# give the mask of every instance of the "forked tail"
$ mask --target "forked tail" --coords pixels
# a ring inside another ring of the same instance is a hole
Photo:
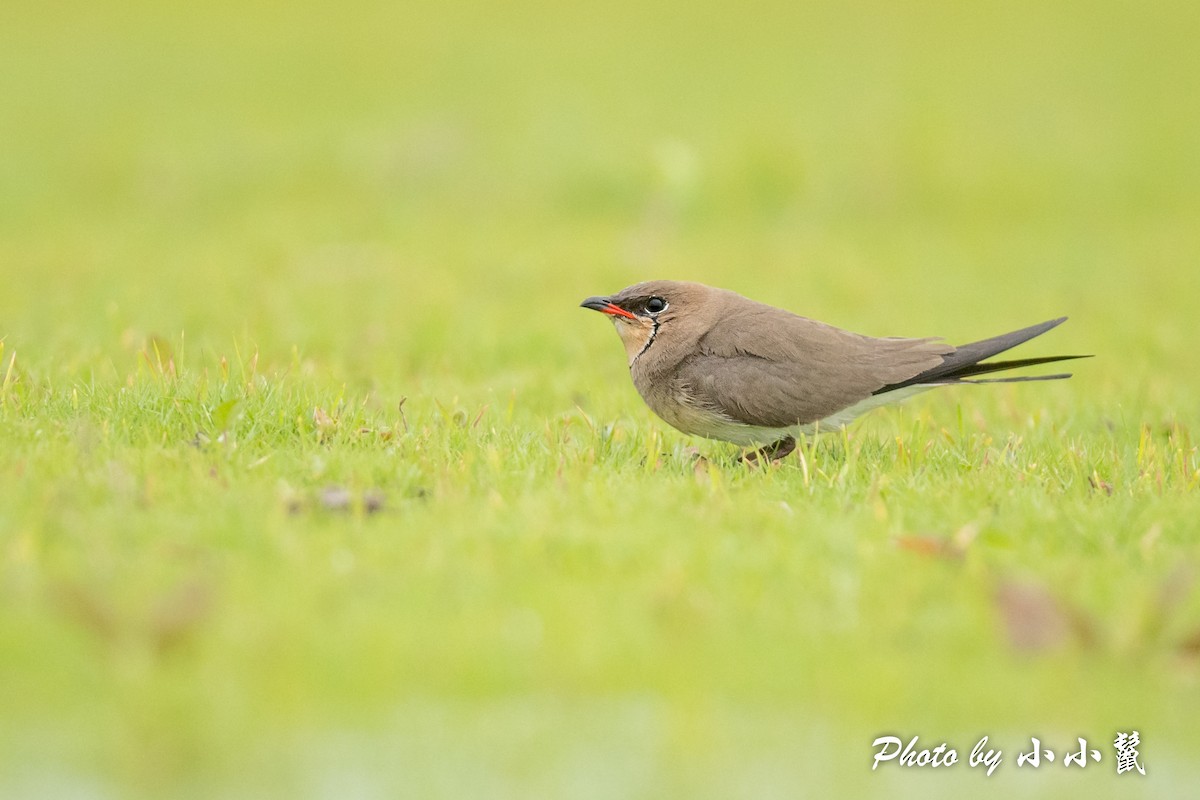
[[[944,356],[942,363],[904,381],[885,386],[876,391],[876,395],[915,385],[933,385],[940,384],[1018,382],[1064,379],[1071,377],[1070,372],[1047,375],[975,379],[974,376],[1022,367],[1088,357],[1088,355],[1066,355],[1007,360],[981,363],[986,359],[1011,349],[1050,330],[1065,321],[1066,316],[1057,319],[958,347],[952,352]]]

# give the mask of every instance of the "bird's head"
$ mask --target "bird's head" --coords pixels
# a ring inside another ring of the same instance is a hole
[[[651,281],[633,285],[609,296],[593,296],[584,300],[580,306],[605,313],[613,322],[626,350],[631,365],[663,339],[675,340],[703,318],[709,297],[715,290],[701,284],[671,281]]]

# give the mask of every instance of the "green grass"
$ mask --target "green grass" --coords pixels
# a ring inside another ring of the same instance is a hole
[[[760,4],[734,13],[723,4],[352,6],[31,2],[8,2],[0,26],[0,789],[2,797],[645,797],[958,796],[1183,796],[1196,785],[1200,671],[1200,351],[1194,346],[1200,284],[1199,13],[1190,3]],[[1021,353],[1094,352],[1066,383],[940,389],[820,439],[774,469],[746,469],[731,446],[687,439],[651,416],[630,385],[617,337],[578,301],[652,276],[701,280],[866,333],[971,340],[1066,313],[1073,319]],[[969,750],[983,733],[1006,752],[999,771],[870,769],[873,738],[890,732]],[[1033,735],[1059,753],[1084,735],[1105,757],[1083,772],[1015,767]],[[1147,778],[1114,775],[1113,734],[1139,728]]]

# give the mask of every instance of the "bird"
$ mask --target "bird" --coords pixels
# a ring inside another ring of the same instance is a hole
[[[957,347],[936,338],[879,338],[856,333],[749,299],[732,291],[693,282],[657,280],[634,284],[612,295],[587,297],[580,305],[609,316],[623,342],[633,383],[647,405],[663,420],[685,434],[726,441],[753,450],[742,457],[749,462],[780,460],[794,450],[797,436],[843,427],[865,412],[941,385],[1057,380],[1071,377],[1069,373],[980,378],[998,371],[1087,357],[1082,355],[1058,355],[995,361],[985,361],[1060,325],[1066,316]]]

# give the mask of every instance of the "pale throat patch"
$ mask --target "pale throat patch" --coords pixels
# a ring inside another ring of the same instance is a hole
[[[654,330],[654,325],[652,320],[641,318],[635,321],[625,318],[613,317],[613,323],[626,349],[629,364],[632,364],[637,357],[645,348]]]

